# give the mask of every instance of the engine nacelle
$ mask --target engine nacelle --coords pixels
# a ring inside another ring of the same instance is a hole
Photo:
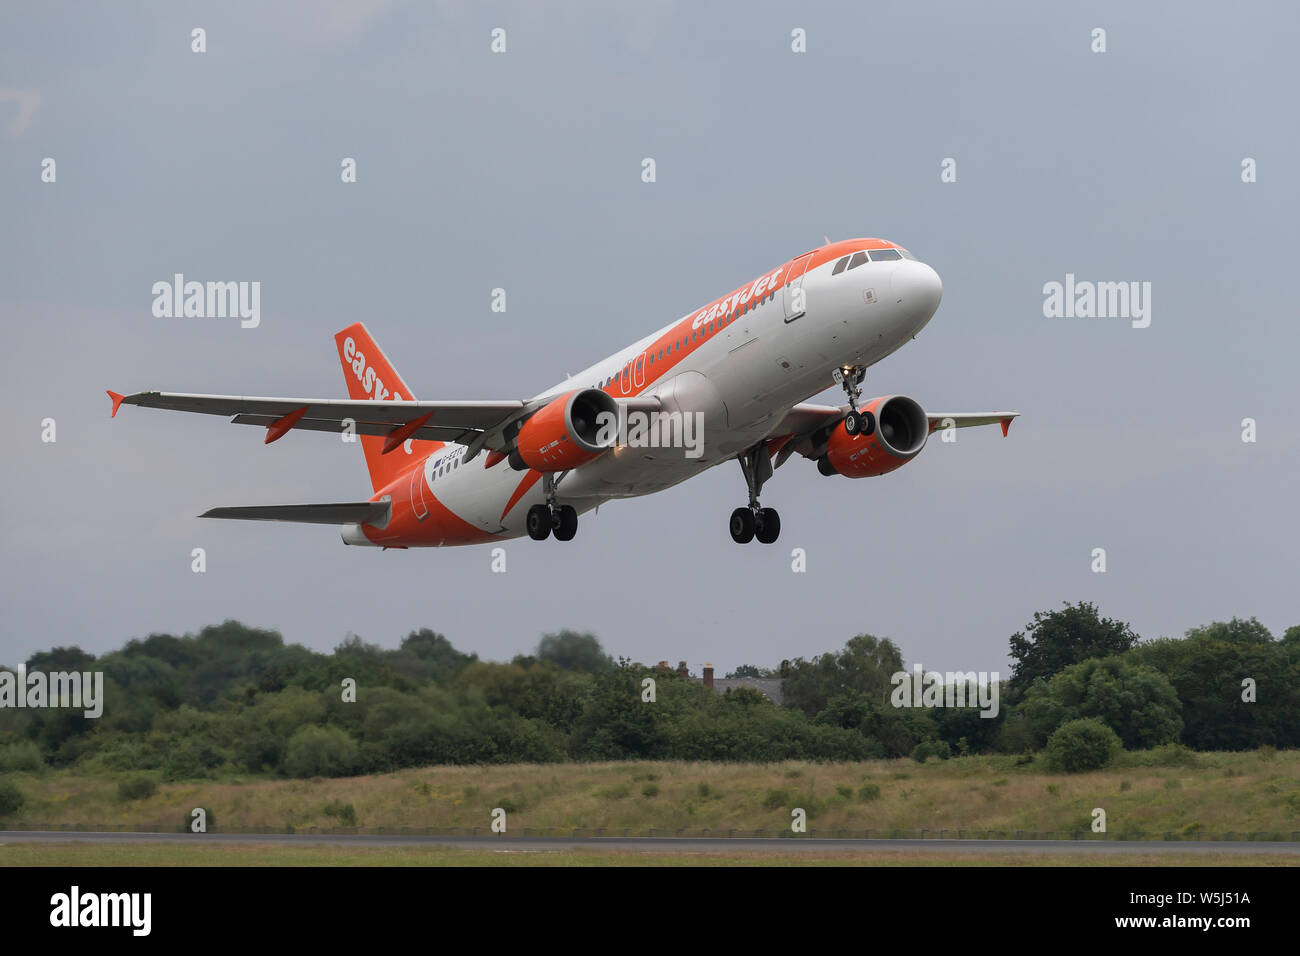
[[[545,472],[561,471],[573,468],[592,460],[617,443],[617,430],[607,428],[608,435],[600,435],[601,413],[608,413],[617,419],[618,402],[601,389],[589,388],[570,392],[559,396],[528,418],[518,433],[515,450],[509,456],[510,465],[517,470],[533,469]],[[599,442],[600,437],[607,439],[604,444]]]
[[[874,399],[862,406],[862,410],[872,412],[876,426],[870,434],[849,435],[841,421],[834,427],[828,439],[825,453],[818,461],[819,471],[825,475],[837,474],[852,478],[880,476],[898,468],[916,456],[924,446],[929,436],[929,419],[919,404],[906,396],[894,395]]]

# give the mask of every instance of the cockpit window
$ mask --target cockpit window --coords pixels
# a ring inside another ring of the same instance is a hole
[[[895,249],[881,249],[877,250],[872,250],[870,254],[872,262],[883,261],[890,261],[897,260],[901,258],[900,252]]]
[[[844,271],[850,257],[849,256],[845,256],[836,263],[832,271],[832,275],[837,275]]]
[[[850,270],[859,266],[867,261],[867,253],[863,251],[859,251],[853,255],[847,267]]]
[[[899,248],[898,251],[904,259],[912,260],[916,261],[916,257],[907,250],[905,249]]]

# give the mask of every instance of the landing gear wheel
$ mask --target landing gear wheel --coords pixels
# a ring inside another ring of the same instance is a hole
[[[756,527],[756,522],[754,514],[749,508],[742,507],[734,510],[730,519],[730,531],[734,542],[743,544],[749,542],[755,537]]]
[[[869,436],[875,431],[875,415],[870,411],[850,411],[844,419],[845,429],[848,434],[852,436],[859,434]]]
[[[780,530],[780,518],[776,510],[771,508],[761,508],[757,515],[756,537],[759,542],[765,544],[773,544],[779,536]]]
[[[562,541],[571,541],[576,534],[578,523],[578,516],[574,507],[566,505],[556,509],[556,522],[554,526],[554,534],[556,539]]]
[[[531,539],[540,541],[545,539],[550,535],[552,528],[552,516],[550,510],[546,505],[538,504],[529,508],[526,518],[526,528]]]

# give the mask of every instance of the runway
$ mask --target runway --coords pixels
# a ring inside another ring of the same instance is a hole
[[[1300,843],[1255,841],[1159,841],[919,839],[756,838],[519,837],[507,835],[468,836],[208,833],[202,834],[142,832],[0,831],[0,845],[23,843],[55,843],[136,844],[164,842],[214,844],[253,844],[394,847],[433,846],[521,852],[540,852],[570,849],[717,853],[722,852],[792,853],[838,851],[879,852],[930,852],[949,855],[1011,853],[1048,854],[1186,854],[1226,853],[1243,855],[1284,854],[1300,856]]]

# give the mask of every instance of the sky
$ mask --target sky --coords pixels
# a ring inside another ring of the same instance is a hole
[[[71,643],[98,654],[154,632],[187,633],[232,617],[323,651],[354,633],[388,648],[422,626],[487,659],[509,659],[561,627],[595,632],[611,655],[729,668],[833,651],[858,632],[890,638],[926,668],[1009,673],[1008,639],[1039,611],[1086,599],[1149,639],[1235,616],[1256,616],[1277,635],[1300,621],[1295,585],[1300,428],[1297,402],[1295,50],[1295,4],[1123,3],[495,3],[305,2],[7,5],[0,9],[0,441],[0,663]],[[825,240],[878,236],[903,244],[943,277],[943,303],[920,337],[866,373],[865,395],[907,394],[932,411],[1019,410],[1008,439],[996,427],[965,430],[880,479],[826,478],[800,457],[780,468],[762,495],[783,517],[778,544],[735,546],[726,519],[746,498],[740,467],[730,462],[661,494],[603,505],[570,543],[506,542],[507,572],[493,573],[490,547],[396,551],[344,547],[335,528],[196,519],[214,505],[355,501],[370,493],[360,448],[319,433],[294,433],[267,447],[261,431],[202,416],[127,407],[112,421],[105,389],[345,398],[332,334],[363,319],[420,399],[524,399]],[[261,282],[261,320],[154,317],[152,286],[178,272],[195,279]],[[1044,284],[1077,280],[1150,283],[1151,319],[1046,317]],[[341,182],[343,158],[356,160],[357,182]],[[492,312],[492,289],[506,289],[507,310]],[[792,571],[792,549],[805,551],[807,572]],[[206,571],[192,571],[192,549],[205,549]]]

